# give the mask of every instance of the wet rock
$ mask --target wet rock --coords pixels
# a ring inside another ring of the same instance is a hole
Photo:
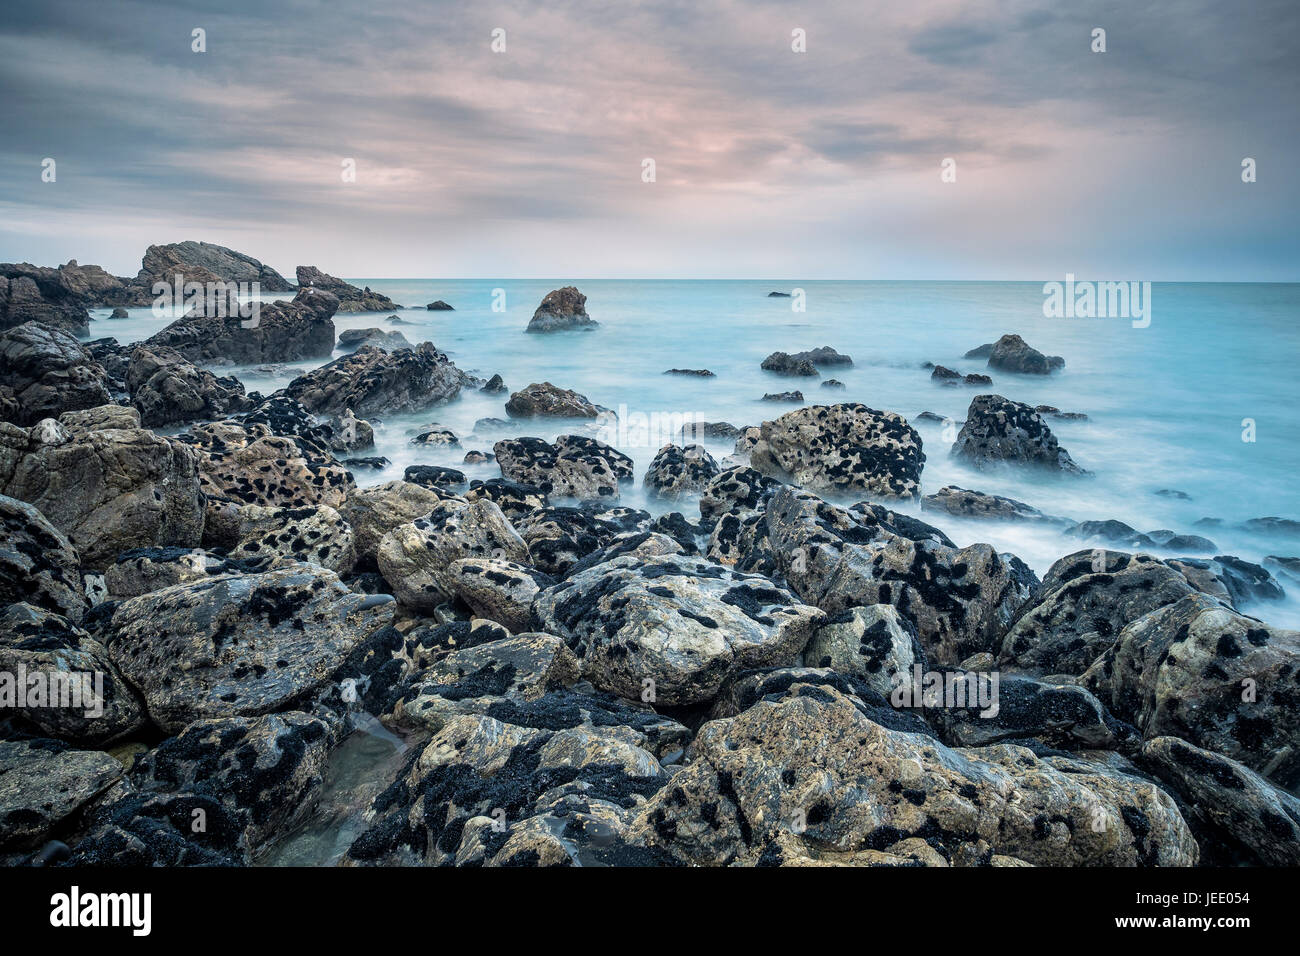
[[[764,401],[794,403],[801,403],[805,400],[802,392],[798,390],[779,393],[765,393],[761,400]]]
[[[846,609],[828,617],[820,624],[805,650],[804,661],[808,667],[828,668],[836,672],[858,678],[882,697],[889,698],[897,680],[911,681],[910,675],[915,664],[925,665],[925,656],[913,627],[891,605],[871,605]]]
[[[316,290],[322,290],[337,297],[339,301],[338,311],[345,313],[372,312],[389,312],[403,308],[384,295],[371,290],[369,287],[359,288],[343,280],[322,272],[314,266],[298,266],[296,272],[298,283],[304,290],[310,287]]]
[[[463,487],[467,481],[464,473],[448,466],[428,465],[411,465],[404,470],[404,481],[419,485],[425,488],[442,492],[451,492]]]
[[[573,329],[594,329],[600,324],[589,317],[585,308],[586,296],[580,293],[575,287],[570,286],[552,291],[545,296],[526,328],[527,332],[542,333]]]
[[[1064,366],[1064,360],[1057,356],[1047,356],[1027,344],[1019,335],[1007,334],[994,343],[988,355],[988,366],[1015,373],[1044,375]]]
[[[286,394],[315,414],[338,414],[349,408],[360,416],[381,415],[420,410],[453,400],[472,381],[442,352],[427,342],[415,347],[390,351],[364,344],[353,352],[296,378],[286,389]]]
[[[221,575],[246,573],[251,569],[243,563],[231,560],[223,555],[196,548],[169,547],[132,549],[119,554],[115,562],[106,569],[104,576],[105,585],[109,598],[120,601],[161,590],[175,585],[192,583]]]
[[[223,358],[238,364],[291,362],[328,357],[334,349],[335,337],[334,315],[339,306],[337,298],[326,292],[306,288],[300,290],[291,302],[281,301],[260,304],[256,318],[242,318],[237,314],[202,316],[187,315],[176,320],[148,339],[145,344],[150,347],[171,347],[193,363],[206,363]]]
[[[954,485],[942,487],[939,492],[923,497],[920,510],[945,513],[959,517],[1011,521],[1043,521],[1062,522],[1068,519],[1052,518],[1027,504],[1010,498],[964,489]]]
[[[1300,632],[1276,628],[1240,614],[1205,594],[1196,593],[1140,617],[1122,629],[1112,646],[1084,674],[1080,681],[1111,707],[1115,715],[1134,724],[1146,738],[1174,736],[1239,761],[1285,789],[1292,789],[1300,782],[1300,751],[1294,744],[1300,737],[1300,711],[1294,706],[1297,675],[1300,671]]]
[[[554,584],[553,578],[523,564],[492,558],[472,558],[454,561],[448,568],[448,579],[453,594],[471,608],[476,615],[496,621],[513,632],[523,632],[534,628],[536,623],[532,610],[533,603],[541,590]]]
[[[553,417],[558,418],[597,418],[605,409],[592,403],[584,396],[574,391],[557,387],[548,382],[530,384],[525,388],[512,394],[505,407],[507,413],[513,418]]]
[[[502,378],[499,374],[494,374],[479,390],[485,393],[496,394],[506,392],[508,389]]]
[[[973,399],[967,413],[967,419],[952,447],[952,456],[982,471],[1000,461],[1034,465],[1068,474],[1081,474],[1085,473],[1059,445],[1055,437],[1039,415],[1030,406],[995,395],[980,395]]]
[[[845,389],[846,387],[843,383],[836,379],[826,379],[820,385],[825,388],[840,389]]]
[[[608,445],[595,439],[574,435],[562,435],[552,444],[537,438],[505,439],[494,444],[493,452],[504,476],[510,480],[533,485],[549,496],[586,500],[619,498],[619,482],[632,479],[633,460]]]
[[[1055,419],[1066,421],[1084,421],[1088,420],[1088,416],[1084,413],[1072,412],[1062,412],[1058,407],[1047,405],[1039,405],[1034,408],[1040,415],[1049,416]]]
[[[451,311],[455,309],[443,300],[435,300],[435,301],[427,304],[426,309],[432,311]]]
[[[377,553],[378,566],[400,603],[417,611],[430,611],[454,596],[454,580],[449,566],[461,558],[494,558],[531,565],[528,546],[493,502],[481,500],[475,502],[445,501],[433,507],[425,516],[393,529],[382,538]]]
[[[860,491],[884,498],[919,498],[921,471],[925,460],[920,435],[897,414],[873,410],[859,403],[827,406],[814,406],[787,413],[761,426],[761,436],[750,453],[752,466],[760,472],[817,491]]]
[[[64,617],[24,603],[15,603],[0,611],[0,709],[27,731],[84,746],[97,746],[130,734],[146,725],[143,704],[110,661],[106,647]]]
[[[384,484],[352,490],[338,511],[351,528],[358,562],[363,567],[374,568],[379,545],[384,535],[401,525],[411,522],[428,513],[444,499],[437,491],[409,481],[391,481]]]
[[[961,379],[961,374],[949,368],[937,364],[933,369],[931,376],[932,379],[938,380],[953,381]]]
[[[79,622],[87,607],[87,600],[82,591],[79,575],[80,557],[64,535],[33,506],[17,499],[0,495],[0,606],[22,602],[65,616],[74,623]]]
[[[699,377],[715,377],[715,373],[707,369],[694,369],[674,368],[666,371],[662,374],[681,375]]]
[[[1001,644],[1000,660],[1004,666],[1042,674],[1081,674],[1113,644],[1123,629],[1149,612],[1187,597],[1194,590],[1182,574],[1148,554],[1133,555],[1101,549],[1071,553],[1053,564],[1033,598],[1023,606]]]
[[[495,454],[473,449],[465,453],[463,461],[466,464],[484,464],[495,460]]]
[[[465,499],[470,501],[483,500],[494,501],[510,521],[517,522],[533,512],[547,508],[549,504],[547,496],[537,487],[526,483],[510,481],[502,478],[472,481],[469,489],[465,494]]]
[[[729,513],[738,513],[762,510],[773,493],[781,486],[781,482],[750,467],[738,466],[721,471],[709,480],[702,490],[699,507],[704,519],[717,518]]]
[[[329,571],[308,565],[256,574],[226,576],[170,588],[121,602],[112,615],[107,642],[112,660],[144,698],[151,719],[164,730],[175,734],[195,720],[216,717],[256,716],[285,708],[320,687],[365,635],[388,622],[395,607],[391,599],[352,593]]]
[[[354,350],[365,345],[373,346],[388,351],[414,347],[401,332],[384,330],[376,327],[371,328],[346,330],[340,333],[338,339],[338,348],[347,351]]]
[[[638,530],[636,526],[602,517],[591,510],[569,507],[547,506],[517,518],[519,531],[528,545],[534,567],[555,577],[564,577],[580,561],[608,545],[619,535],[630,530]]]
[[[542,592],[534,607],[546,631],[564,637],[583,661],[583,675],[598,688],[639,700],[650,685],[655,700],[665,704],[693,704],[710,700],[729,669],[788,664],[802,650],[823,615],[763,578],[738,574],[711,563],[678,556],[643,559],[626,555],[571,574],[566,581]]]
[[[108,373],[69,332],[36,322],[25,322],[0,333],[0,388],[6,389],[9,400],[0,409],[5,419],[25,427],[67,411],[93,408],[110,402]]]
[[[1166,550],[1187,553],[1212,553],[1218,550],[1217,545],[1209,539],[1202,536],[1187,534],[1181,534],[1165,529],[1148,532],[1146,536],[1157,546]]]
[[[806,360],[818,367],[850,367],[854,364],[851,356],[841,353],[829,346],[823,346],[814,349],[794,353],[792,357],[796,360]]]
[[[330,423],[332,434],[328,442],[331,451],[338,453],[374,448],[374,428],[369,422],[358,418],[351,409],[345,409],[342,413],[333,417]]]
[[[1079,538],[1089,542],[1098,541],[1135,549],[1156,547],[1157,543],[1150,537],[1137,531],[1125,523],[1113,519],[1104,521],[1088,521],[1080,523],[1065,531],[1069,536]]]
[[[774,352],[765,359],[761,364],[762,369],[786,376],[816,377],[820,374],[812,361],[806,358],[801,359],[784,352]]]
[[[924,736],[886,729],[868,718],[844,695],[828,688],[796,684],[780,700],[762,700],[737,717],[706,723],[690,746],[688,765],[640,808],[629,830],[629,841],[659,847],[683,862],[704,865],[882,862],[878,854],[919,836],[947,862],[971,866],[1001,856],[1039,865],[1192,865],[1198,848],[1171,798],[1151,783],[1127,776],[1087,769],[1073,760],[1063,772],[1054,758],[1040,759],[1024,748],[1004,745],[976,750],[952,749]]]
[[[684,425],[680,434],[683,441],[697,441],[709,439],[720,440],[733,440],[742,433],[740,429],[726,422],[700,422],[692,421]]]
[[[460,443],[459,437],[450,429],[440,427],[435,425],[411,439],[411,444],[422,446],[436,446],[459,447]]]
[[[964,384],[974,386],[990,386],[994,383],[990,376],[978,373],[969,373],[963,376],[962,380]]]
[[[237,542],[229,553],[230,560],[242,562],[251,569],[265,570],[290,564],[313,564],[342,575],[350,572],[357,561],[352,528],[337,510],[324,504],[301,508],[271,508],[249,505],[240,510],[240,534]]]
[[[158,427],[196,420],[209,420],[252,409],[255,404],[245,394],[243,385],[234,377],[220,378],[195,366],[174,349],[163,347],[152,348],[141,346],[133,350],[129,363],[126,381],[133,405],[140,411],[141,423],[146,427]]]
[[[1167,735],[1149,740],[1142,749],[1142,761],[1182,803],[1181,808],[1201,847],[1204,862],[1221,865],[1296,866],[1300,861],[1300,800],[1275,787],[1241,763]]]
[[[123,773],[122,765],[106,753],[75,749],[50,739],[35,738],[20,740],[0,740],[0,849],[34,848],[44,841],[55,827],[110,787]]]
[[[866,528],[879,528],[891,534],[916,542],[930,542],[954,549],[958,548],[954,542],[940,529],[910,515],[889,510],[882,505],[866,502],[855,503],[849,510],[853,517]]]
[[[719,474],[718,464],[702,445],[692,444],[684,447],[670,444],[660,449],[647,471],[643,481],[648,493],[661,498],[676,499],[686,495],[699,493],[711,479]]]

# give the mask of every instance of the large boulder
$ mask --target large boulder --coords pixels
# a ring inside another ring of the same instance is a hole
[[[1018,334],[1005,334],[988,351],[988,367],[1010,372],[1045,375],[1064,366],[1064,360],[1058,356],[1047,356],[1027,344]]]
[[[388,351],[414,347],[399,330],[385,330],[375,327],[370,328],[346,330],[340,333],[338,339],[338,349],[343,350],[354,350],[366,344]]]
[[[77,549],[84,565],[95,570],[106,566],[122,551],[140,547],[165,545],[194,546],[200,542],[204,524],[204,502],[195,452],[183,443],[139,428],[138,413],[133,409],[107,405],[101,409],[64,413],[57,422],[50,419],[26,431],[10,426],[0,426],[0,493],[33,504]]]
[[[278,271],[247,255],[212,243],[191,241],[149,246],[142,259],[142,267],[136,279],[136,283],[149,288],[155,282],[174,284],[177,272],[186,277],[186,281],[207,281],[199,276],[211,275],[225,282],[258,283],[262,293],[291,292],[295,289]]]
[[[702,492],[707,484],[720,473],[716,461],[702,445],[691,444],[684,447],[670,444],[660,449],[648,468],[644,478],[644,484],[648,493],[660,498],[673,499]]]
[[[144,698],[151,719],[166,732],[177,733],[196,720],[219,717],[255,716],[281,710],[323,686],[357,644],[391,619],[395,605],[387,595],[369,596],[352,592],[332,573],[313,566],[295,566],[260,574],[224,576],[170,588],[124,601],[115,608],[107,630],[111,659]]]
[[[690,746],[687,765],[639,809],[628,839],[663,849],[683,863],[703,865],[907,864],[914,859],[940,866],[1022,862],[1039,865],[1193,865],[1198,849],[1172,798],[1150,782],[1063,757],[1039,758],[1025,748],[1003,745],[973,750],[947,748],[930,737],[889,729],[870,719],[844,694],[828,687],[795,684],[780,699],[764,698],[738,716],[706,723]]]
[[[915,498],[920,496],[920,474],[925,461],[921,437],[902,417],[894,413],[877,411],[859,403],[812,407],[798,409],[761,425],[761,436],[750,453],[752,467],[761,472],[815,491],[850,492],[857,491],[884,498]]]
[[[912,625],[891,605],[881,604],[849,608],[828,617],[818,628],[805,650],[804,659],[807,667],[826,668],[861,680],[886,699],[901,681],[911,682],[912,667],[920,663],[924,670],[925,656]]]
[[[90,317],[85,304],[75,293],[68,289],[59,270],[21,263],[17,264],[0,264],[0,330],[6,330],[30,322],[36,322],[78,336],[88,335]]]
[[[535,624],[533,605],[540,592],[555,583],[553,578],[526,565],[495,558],[468,558],[455,561],[448,567],[448,584],[455,596],[466,604],[476,615],[492,620],[517,633],[530,630]]]
[[[586,297],[574,287],[570,286],[555,290],[546,295],[530,320],[526,332],[541,333],[572,329],[592,329],[600,325],[588,315],[585,308]]]
[[[590,402],[586,397],[572,390],[560,388],[548,382],[531,384],[519,391],[512,393],[505,406],[506,412],[513,418],[553,417],[558,418],[596,418],[607,410]]]
[[[40,845],[56,827],[105,791],[123,775],[123,765],[108,754],[99,751],[77,750],[51,739],[31,738],[23,740],[0,740],[0,850],[27,849]]]
[[[1300,632],[1273,627],[1241,614],[1206,595],[1197,593],[1151,612],[1125,626],[1109,649],[1082,676],[1080,681],[1111,707],[1116,715],[1134,724],[1146,738],[1173,736],[1237,760],[1286,790],[1300,786],[1300,708],[1295,707],[1297,675],[1300,671]]]
[[[341,414],[349,409],[359,416],[416,411],[453,400],[470,380],[449,358],[430,343],[426,342],[417,347],[389,350],[365,344],[353,352],[294,379],[286,389],[286,394],[315,414]]]
[[[408,481],[391,481],[380,485],[352,490],[338,511],[351,527],[358,561],[365,568],[373,568],[380,542],[387,533],[428,513],[446,497],[436,491]]]
[[[565,576],[580,562],[609,545],[620,535],[630,531],[640,531],[649,521],[649,514],[642,512],[629,515],[619,511],[600,512],[590,507],[579,508],[548,505],[514,517],[517,529],[529,547],[532,565],[543,572],[559,577]]]
[[[573,572],[566,581],[542,592],[534,606],[544,630],[564,637],[582,660],[584,676],[597,687],[630,699],[647,699],[668,705],[705,703],[713,697],[729,670],[790,664],[803,649],[823,615],[764,578],[736,573],[711,563],[679,556],[644,557],[627,555]]]
[[[267,507],[248,504],[239,510],[239,536],[227,557],[260,571],[289,564],[314,564],[341,575],[351,572],[356,562],[353,531],[337,510],[327,505],[300,507]]]
[[[975,396],[969,407],[966,420],[950,451],[954,457],[975,468],[982,470],[1006,462],[1031,465],[1066,474],[1085,474],[1084,470],[1074,462],[1033,407],[992,394]]]
[[[311,288],[329,293],[339,300],[338,311],[344,313],[373,312],[391,312],[403,308],[388,297],[372,290],[368,287],[360,288],[343,280],[324,273],[313,266],[297,266],[296,275],[300,288]]]
[[[142,425],[153,428],[191,421],[223,418],[230,414],[251,410],[254,404],[245,394],[243,385],[234,377],[218,377],[196,366],[174,349],[162,346],[154,347],[141,346],[132,351],[125,380],[133,404],[140,412]]]
[[[201,363],[224,359],[240,364],[279,363],[329,357],[335,347],[335,327],[332,318],[338,308],[338,299],[327,292],[305,288],[300,290],[291,302],[283,301],[260,305],[256,316],[244,318],[237,314],[217,315],[187,315],[176,320],[146,340],[147,346],[167,346],[173,348],[191,362]]]
[[[11,497],[0,495],[0,606],[23,602],[66,617],[74,623],[79,623],[87,607],[87,601],[82,589],[79,571],[80,557],[63,533],[55,527],[32,505]]]
[[[0,390],[9,396],[9,402],[0,403],[0,418],[28,427],[45,418],[55,417],[64,412],[91,408],[106,404],[110,401],[108,373],[71,334],[56,327],[36,322],[27,322],[0,333]]]
[[[400,603],[418,612],[431,611],[454,596],[456,579],[451,570],[453,563],[464,558],[493,558],[525,564],[530,564],[528,546],[494,503],[483,500],[472,502],[450,500],[441,502],[419,519],[397,527],[382,537],[377,553],[377,565]]]
[[[552,444],[538,438],[527,437],[499,440],[493,447],[494,455],[505,479],[534,486],[547,496],[586,500],[619,498],[620,482],[631,480],[633,476],[632,459],[597,439],[574,435],[562,435]]]

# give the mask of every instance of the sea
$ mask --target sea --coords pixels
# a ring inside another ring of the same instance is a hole
[[[511,392],[537,381],[572,389],[619,414],[623,427],[594,429],[590,421],[511,420],[501,431],[475,425],[482,418],[507,419],[503,395],[467,389],[454,402],[414,414],[379,416],[374,454],[392,461],[384,470],[355,469],[360,486],[393,480],[415,463],[453,465],[470,479],[500,476],[496,464],[464,465],[465,452],[517,435],[595,434],[634,458],[638,480],[623,489],[621,504],[660,513],[677,509],[697,519],[697,501],[664,502],[647,495],[640,479],[661,446],[675,439],[682,423],[694,421],[757,425],[799,405],[762,400],[765,394],[799,389],[808,405],[851,401],[898,413],[914,424],[924,441],[923,494],[951,485],[1012,497],[1051,515],[1082,521],[1116,519],[1142,532],[1163,529],[1210,538],[1216,550],[1252,561],[1300,554],[1300,539],[1243,530],[1242,522],[1267,515],[1300,520],[1297,474],[1300,470],[1300,284],[1152,283],[1143,317],[1049,317],[1042,282],[524,279],[393,279],[357,277],[348,281],[380,291],[404,306],[393,324],[386,313],[336,315],[337,331],[374,327],[402,332],[412,343],[431,341],[465,370],[485,378],[500,373]],[[951,458],[948,451],[973,396],[988,393],[1088,416],[1079,420],[1045,419],[1065,449],[1090,475],[1066,478],[1019,466],[979,472]],[[1068,536],[1060,524],[964,520],[894,504],[943,529],[960,547],[980,541],[1017,554],[1041,575],[1061,556],[1097,544]],[[1045,376],[1004,373],[964,354],[1007,333],[1018,333],[1037,350],[1066,359],[1064,369]],[[598,329],[527,335],[528,320],[549,290],[577,285]],[[822,369],[821,378],[785,378],[759,368],[766,355],[829,346],[852,357],[853,366]],[[149,337],[173,318],[139,307],[118,321],[95,309],[91,338],[111,336],[123,344]],[[269,394],[321,362],[214,368],[238,376],[248,390]],[[1244,610],[1273,624],[1300,628],[1300,584],[1278,576],[1289,595]],[[946,386],[933,381],[927,363],[992,375],[993,386]],[[436,423],[460,435],[460,447],[416,447],[410,440]],[[732,441],[704,441],[718,460],[732,453]],[[709,369],[709,377],[664,374],[674,368]],[[444,299],[455,311],[428,311],[424,304]],[[843,383],[843,390],[821,385],[829,377]]]

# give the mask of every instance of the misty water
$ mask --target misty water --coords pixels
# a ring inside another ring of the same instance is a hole
[[[634,421],[719,421],[752,426],[798,406],[761,401],[763,394],[802,389],[807,404],[853,401],[904,415],[922,434],[927,459],[922,478],[925,495],[949,484],[1017,498],[1049,514],[1084,520],[1118,519],[1143,532],[1160,529],[1206,536],[1224,553],[1252,560],[1300,553],[1300,541],[1261,537],[1233,526],[1261,515],[1300,518],[1294,487],[1300,464],[1300,403],[1294,365],[1300,349],[1300,284],[1154,284],[1148,328],[1135,328],[1127,318],[1045,318],[1042,283],[380,279],[354,279],[405,305],[395,325],[382,313],[335,316],[338,331],[373,327],[400,331],[413,343],[430,340],[465,370],[483,376],[500,373],[511,391],[542,380],[572,389]],[[454,466],[473,479],[500,476],[496,464],[464,465],[464,455],[510,435],[593,434],[591,422],[515,421],[502,431],[474,431],[479,418],[506,419],[505,398],[470,389],[454,402],[419,413],[381,417],[373,452],[393,462],[383,470],[356,469],[356,482],[364,486],[399,478],[413,462]],[[1063,446],[1091,477],[1060,478],[1027,468],[979,473],[948,458],[953,429],[917,417],[925,410],[961,423],[972,396],[989,391],[1026,403],[1087,414],[1087,421],[1046,420]],[[1054,526],[959,520],[927,512],[922,516],[963,546],[980,540],[1020,556],[1041,575],[1058,557],[1086,546]],[[986,369],[984,359],[963,359],[964,352],[1014,331],[1042,352],[1065,357],[1066,368],[1049,376],[1017,375]],[[523,329],[546,292],[572,282],[584,293],[599,329],[532,336]],[[606,430],[599,434],[637,461],[637,482],[623,488],[622,504],[658,512],[678,509],[697,519],[696,501],[660,502],[645,495],[640,478],[666,436]],[[853,368],[823,369],[821,379],[781,377],[758,367],[771,351],[797,351],[827,345],[853,356]],[[107,320],[109,310],[95,310],[91,337],[113,336],[123,343],[145,338],[170,321],[141,307],[122,320]],[[250,389],[268,394],[319,362],[268,368],[225,367]],[[946,387],[932,381],[924,362],[991,374],[993,387]],[[1245,610],[1278,625],[1300,626],[1300,595],[1289,593],[1287,600]],[[416,448],[409,440],[435,421],[460,435],[460,448]],[[768,297],[767,292],[804,290],[805,311],[795,311],[797,299]],[[664,375],[669,368],[710,369],[714,378]],[[719,460],[732,451],[731,442],[704,442]],[[423,306],[439,298],[456,311],[428,311]],[[819,381],[834,377],[844,390],[822,388]],[[1155,494],[1162,488],[1183,492],[1187,499]]]

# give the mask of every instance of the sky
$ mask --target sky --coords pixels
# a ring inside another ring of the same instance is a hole
[[[930,279],[1101,279],[1221,281],[1300,281],[1300,3],[1279,2],[984,0],[788,3],[730,0],[475,2],[225,0],[221,3],[47,0],[8,8],[0,28],[0,261],[98,263],[118,275],[135,275],[148,244],[197,239],[235,247],[291,276],[299,263],[347,277]],[[1241,182],[1245,157],[1256,160],[1256,182]],[[205,30],[206,53],[192,50],[194,29]],[[1105,29],[1106,52],[1092,51],[1096,27]],[[955,182],[942,181],[942,162],[955,160]],[[43,160],[54,159],[55,182],[42,181]],[[346,159],[355,161],[355,182],[343,181]],[[654,160],[654,182],[644,182],[644,160]]]

